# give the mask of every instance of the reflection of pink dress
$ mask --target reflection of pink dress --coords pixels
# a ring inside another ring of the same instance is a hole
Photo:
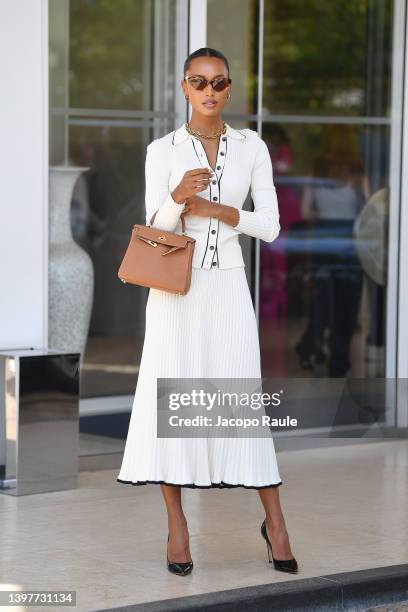
[[[261,242],[260,314],[261,317],[273,319],[279,316],[285,316],[287,311],[287,296],[285,286],[287,267],[285,248],[285,242],[286,234],[292,224],[301,219],[300,204],[299,198],[295,190],[289,185],[281,185],[277,184],[276,189],[279,207],[281,231],[279,237],[272,243]],[[277,148],[271,156],[273,168],[274,177],[282,175],[291,170],[293,165],[293,155],[289,145],[283,144]]]

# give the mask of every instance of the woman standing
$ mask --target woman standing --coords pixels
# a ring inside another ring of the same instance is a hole
[[[133,485],[160,484],[168,515],[167,568],[177,575],[188,575],[192,570],[188,529],[181,501],[181,488],[243,487],[258,490],[266,515],[260,531],[266,541],[269,559],[280,571],[297,572],[297,564],[292,555],[279,499],[280,477],[272,438],[157,438],[157,378],[261,378],[260,351],[256,318],[245,273],[245,267],[238,235],[242,233],[271,242],[279,235],[279,214],[270,158],[267,146],[254,130],[246,129],[236,130],[221,120],[221,112],[230,97],[231,82],[228,61],[222,53],[210,48],[201,48],[186,58],[181,85],[186,99],[193,106],[191,121],[148,145],[146,160],[146,221],[148,225],[156,210],[153,226],[166,231],[179,231],[183,214],[187,234],[196,240],[193,258],[191,284],[188,294],[182,296],[150,288],[146,309],[146,329],[138,380],[123,460],[117,481]],[[255,211],[241,210],[250,188]]]

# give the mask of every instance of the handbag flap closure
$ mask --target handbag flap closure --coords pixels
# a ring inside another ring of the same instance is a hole
[[[137,239],[138,236],[146,240],[150,240],[160,244],[181,248],[185,248],[189,242],[195,242],[195,239],[189,236],[181,235],[174,232],[165,231],[161,229],[139,224],[133,225],[132,238]]]

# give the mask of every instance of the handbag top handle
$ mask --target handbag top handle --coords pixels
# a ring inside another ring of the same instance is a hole
[[[182,227],[182,234],[185,235],[185,229],[186,231],[185,224],[185,220],[183,216],[181,216],[180,219],[181,219]],[[155,212],[152,216],[150,220],[150,225],[149,223],[150,227],[154,221],[154,219],[159,209],[155,211]]]

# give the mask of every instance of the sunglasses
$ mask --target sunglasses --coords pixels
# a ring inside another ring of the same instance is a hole
[[[189,82],[195,89],[200,91],[205,89],[210,82],[213,89],[218,92],[225,90],[232,81],[230,78],[222,77],[217,77],[209,81],[203,77],[197,76],[189,76],[184,79]]]

